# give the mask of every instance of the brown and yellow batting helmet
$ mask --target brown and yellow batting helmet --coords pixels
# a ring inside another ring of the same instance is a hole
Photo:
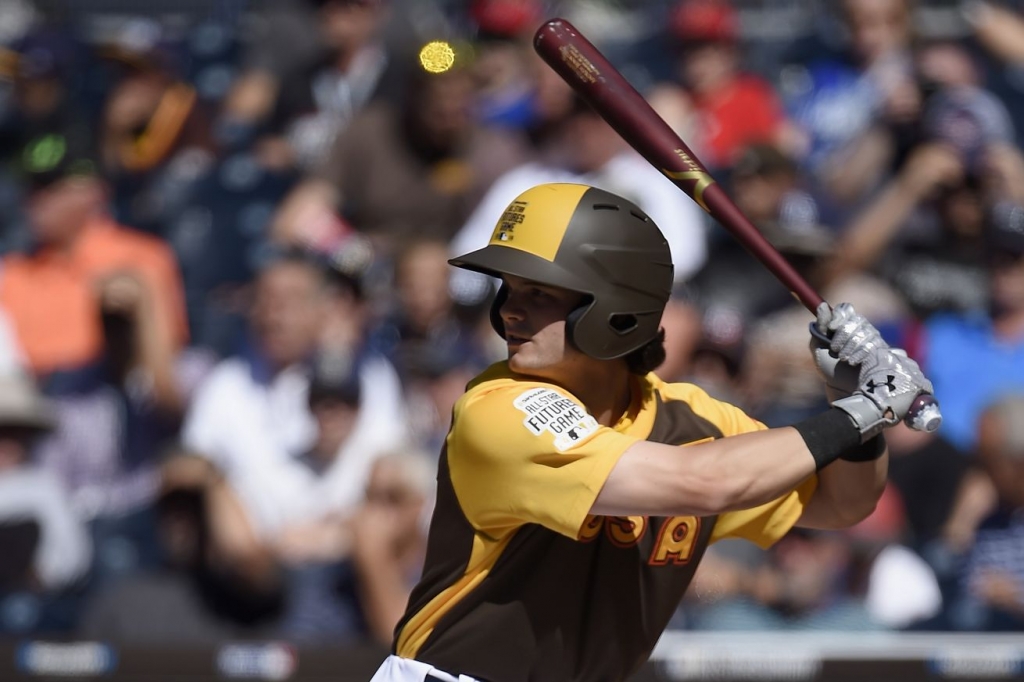
[[[508,274],[582,293],[588,297],[587,302],[567,317],[567,338],[584,354],[599,359],[619,358],[656,339],[663,311],[669,298],[673,281],[673,268],[668,243],[655,223],[633,202],[599,189],[577,184],[556,183],[536,186],[519,195],[502,214],[486,247],[448,261],[455,266],[497,277]],[[493,327],[504,338],[504,328],[498,311],[505,297],[501,290],[490,313]]]

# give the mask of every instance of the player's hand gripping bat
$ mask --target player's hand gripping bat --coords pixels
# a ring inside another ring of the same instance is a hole
[[[727,230],[777,277],[813,315],[823,299],[750,222],[715,181],[685,143],[611,64],[571,23],[562,19],[551,19],[535,33],[534,48],[547,64],[598,112],[622,138]],[[934,431],[941,423],[941,414],[933,395],[920,394],[904,420],[915,430]]]

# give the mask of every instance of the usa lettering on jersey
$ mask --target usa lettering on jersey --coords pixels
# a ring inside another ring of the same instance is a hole
[[[534,436],[539,436],[546,431],[554,435],[554,445],[561,452],[581,443],[589,436],[598,430],[598,423],[580,404],[553,389],[540,387],[526,391],[513,401],[513,405],[527,416],[523,420],[524,425]]]

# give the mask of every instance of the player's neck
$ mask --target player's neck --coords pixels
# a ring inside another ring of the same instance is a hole
[[[606,363],[602,362],[591,371],[579,374],[568,388],[585,406],[590,414],[602,425],[613,426],[627,411],[631,402],[631,381],[629,372],[617,363],[610,362]]]

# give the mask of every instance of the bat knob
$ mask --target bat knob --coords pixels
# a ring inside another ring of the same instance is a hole
[[[912,429],[929,433],[937,430],[942,422],[942,417],[938,403],[933,396],[926,394],[921,394],[915,400],[903,421]]]

